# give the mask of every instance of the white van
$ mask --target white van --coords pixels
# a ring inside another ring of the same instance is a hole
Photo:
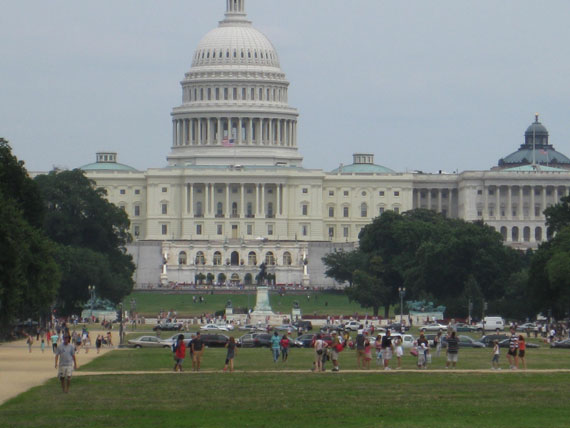
[[[488,316],[484,318],[484,322],[476,325],[478,331],[484,331],[482,330],[489,331],[503,331],[505,327],[505,323],[502,317],[494,316]]]

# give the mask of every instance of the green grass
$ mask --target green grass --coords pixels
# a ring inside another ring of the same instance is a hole
[[[210,427],[244,426],[259,427],[289,426],[312,427],[340,426],[359,427],[459,427],[467,425],[471,427],[567,427],[570,411],[567,402],[569,374],[528,374],[506,375],[485,374],[417,373],[393,373],[324,374],[303,374],[277,373],[269,374],[239,373],[144,375],[91,376],[74,378],[69,395],[61,394],[56,380],[52,380],[21,395],[0,407],[0,427],[104,427],[111,426],[134,427],[167,427],[171,426]]]
[[[129,349],[108,353],[84,366],[79,370],[92,371],[128,371],[163,370],[167,371],[172,369],[172,352],[167,349]],[[245,371],[260,370],[310,370],[315,352],[311,349],[291,349],[289,359],[285,364],[279,363],[274,365],[270,349],[265,348],[246,348],[239,349],[235,361],[236,369]],[[570,369],[570,351],[562,349],[552,349],[544,347],[527,351],[527,369]],[[460,349],[458,369],[487,369],[491,367],[492,349]],[[202,369],[207,370],[220,370],[223,366],[225,358],[225,348],[207,348],[204,353]],[[342,369],[356,369],[356,352],[346,348],[340,355],[340,365]],[[433,356],[430,370],[444,370],[445,362],[445,356],[443,352],[440,357]],[[415,369],[417,360],[408,353],[402,358],[402,368],[407,369]],[[503,370],[508,370],[506,350],[502,350],[501,363]],[[191,370],[191,363],[188,357],[184,363],[187,370]],[[375,355],[370,365],[372,369],[377,368]],[[392,361],[392,367],[397,366],[395,357]],[[331,365],[327,363],[329,370]]]
[[[137,312],[147,317],[154,317],[161,311],[176,311],[179,317],[190,316],[199,316],[203,314],[211,314],[224,309],[228,300],[232,301],[233,307],[254,308],[256,299],[256,294],[223,294],[203,295],[205,303],[193,303],[192,293],[169,294],[166,290],[164,293],[152,292],[134,292],[123,300],[124,309],[129,309],[131,299],[135,298]],[[299,302],[302,314],[307,315],[341,315],[350,316],[356,313],[372,315],[371,308],[366,309],[354,302],[349,302],[348,297],[342,294],[336,294],[321,292],[309,292],[311,298],[307,299],[307,295],[288,295],[280,296],[276,293],[270,293],[270,303],[275,313],[290,314],[295,300]]]

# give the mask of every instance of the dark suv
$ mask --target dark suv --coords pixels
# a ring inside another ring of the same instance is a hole
[[[229,340],[229,337],[225,335],[221,334],[212,334],[206,333],[208,334],[201,334],[201,338],[205,346],[210,347],[225,347]]]
[[[292,325],[296,327],[298,329],[300,326],[304,331],[308,331],[312,330],[313,327],[311,321],[304,320],[300,320],[292,323]]]

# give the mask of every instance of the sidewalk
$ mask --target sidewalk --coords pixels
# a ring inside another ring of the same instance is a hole
[[[30,354],[24,339],[18,341],[0,344],[0,404],[35,386],[40,385],[57,375],[57,371],[54,366],[55,362],[55,356],[52,352],[51,345],[46,343],[45,353],[41,353],[40,343],[35,340]],[[104,331],[89,330],[93,345],[86,354],[83,348],[76,355],[78,368],[89,362],[98,356],[94,344],[96,336]],[[103,347],[99,355],[103,355],[114,348],[107,348]],[[118,332],[112,332],[114,343],[118,343]]]

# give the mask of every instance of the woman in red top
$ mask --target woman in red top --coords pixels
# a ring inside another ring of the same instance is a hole
[[[286,362],[288,358],[288,350],[290,345],[290,341],[286,334],[284,334],[280,342],[281,351],[282,357],[282,362]]]
[[[176,373],[177,369],[181,372],[183,371],[182,366],[185,357],[186,347],[183,340],[184,340],[184,335],[180,334],[177,339],[177,340],[174,353],[176,354],[174,356],[175,362],[174,370]]]
[[[526,362],[525,357],[526,345],[524,337],[521,335],[519,335],[518,342],[518,346],[519,352],[518,357],[519,355],[519,361],[522,363],[523,369],[526,369]]]

